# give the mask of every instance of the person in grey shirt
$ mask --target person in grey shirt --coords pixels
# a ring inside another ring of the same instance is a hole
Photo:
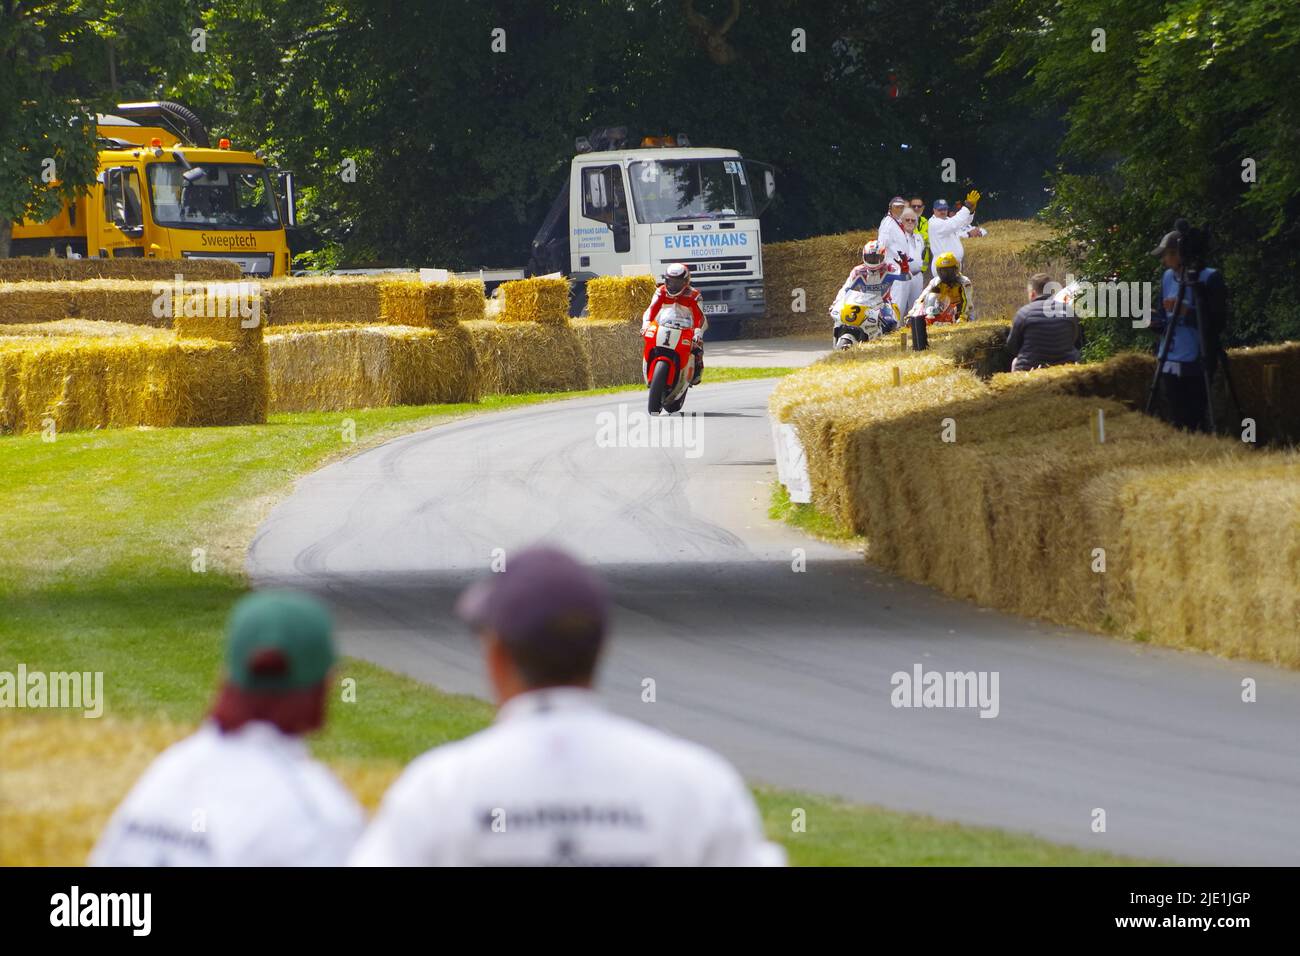
[[[1019,309],[1013,319],[1007,345],[1014,358],[1011,371],[1028,371],[1039,367],[1079,362],[1083,343],[1082,329],[1071,305],[1066,302],[1055,300],[1048,286],[1053,285],[1050,275],[1038,272],[1030,278],[1027,290],[1029,301]]]

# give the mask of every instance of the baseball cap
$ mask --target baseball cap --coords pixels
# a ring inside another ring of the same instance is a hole
[[[901,204],[906,205],[906,201],[903,197],[899,196],[894,196],[890,201],[889,205],[891,206]]]
[[[949,205],[946,199],[941,198],[935,200],[932,206],[932,209],[937,210],[945,210],[949,209]]]
[[[547,640],[556,632],[591,635],[597,643],[604,639],[608,618],[608,595],[605,587],[596,575],[564,551],[550,546],[533,546],[508,558],[505,571],[491,574],[469,587],[458,600],[455,610],[457,616],[475,630],[491,630],[507,644],[526,644]]]
[[[227,621],[225,663],[230,683],[244,690],[266,692],[301,690],[322,683],[335,661],[332,617],[323,604],[308,595],[290,591],[269,590],[251,593],[236,604]]]
[[[1158,246],[1151,250],[1150,254],[1156,256],[1162,256],[1165,252],[1171,248],[1177,249],[1179,241],[1180,235],[1177,231],[1170,231],[1164,235]]]

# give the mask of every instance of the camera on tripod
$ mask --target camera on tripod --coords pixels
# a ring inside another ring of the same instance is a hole
[[[1154,406],[1162,375],[1171,375],[1171,381],[1198,379],[1199,394],[1194,400],[1187,398],[1186,386],[1178,386],[1190,413],[1189,419],[1173,421],[1180,427],[1203,428],[1208,413],[1210,432],[1217,432],[1217,421],[1211,398],[1212,382],[1216,368],[1222,366],[1232,404],[1239,408],[1226,355],[1219,337],[1226,320],[1226,292],[1219,270],[1207,269],[1205,262],[1209,243],[1208,232],[1191,226],[1186,219],[1179,218],[1173,231],[1166,234],[1153,253],[1164,257],[1177,277],[1177,291],[1172,297],[1166,289],[1164,301],[1173,300],[1172,310],[1165,317],[1165,325],[1156,357],[1156,365],[1145,409],[1149,415]],[[1179,327],[1190,330],[1195,337],[1195,353],[1189,354],[1185,333],[1178,351],[1171,354],[1175,340],[1175,330]],[[1177,254],[1176,268],[1168,259],[1171,251]],[[1190,414],[1197,405],[1204,405],[1198,414]]]

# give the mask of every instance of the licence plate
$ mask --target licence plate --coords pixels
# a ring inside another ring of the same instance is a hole
[[[701,306],[703,314],[712,314],[725,313],[729,312],[729,305],[726,303],[706,303]]]

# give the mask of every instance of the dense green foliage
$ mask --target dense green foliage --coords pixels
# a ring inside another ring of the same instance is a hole
[[[1154,282],[1160,269],[1150,250],[1179,215],[1210,230],[1213,238],[1208,262],[1224,268],[1233,303],[1230,343],[1300,336],[1300,5],[1264,0],[1193,0],[1135,4],[1128,0],[998,0],[983,13],[980,49],[998,54],[996,70],[1029,78],[1023,99],[1064,103],[1067,131],[1045,216],[1062,230],[1058,248],[1068,252],[1084,275]],[[1122,319],[1096,328],[1115,347],[1150,338]],[[1105,51],[1095,50],[1097,28],[1105,30]]]
[[[58,154],[63,188],[74,188],[92,175],[82,128],[65,120],[120,99],[167,96],[191,104],[213,129],[299,173],[305,216],[297,246],[316,264],[434,264],[457,268],[524,264],[532,237],[565,177],[575,138],[598,126],[626,124],[635,135],[686,132],[696,144],[728,145],[779,167],[780,196],[764,220],[767,239],[793,238],[873,226],[896,191],[954,198],[974,184],[983,190],[985,219],[1045,212],[1063,233],[1058,245],[1087,277],[1150,280],[1157,274],[1148,250],[1179,214],[1210,226],[1235,296],[1234,342],[1300,333],[1297,217],[1300,6],[1264,0],[938,0],[919,13],[877,0],[632,0],[88,0],[0,0],[0,219],[48,202],[34,160]],[[1100,339],[1118,347],[1136,339],[1118,322]],[[1242,180],[1246,160],[1253,160],[1254,182]]]

